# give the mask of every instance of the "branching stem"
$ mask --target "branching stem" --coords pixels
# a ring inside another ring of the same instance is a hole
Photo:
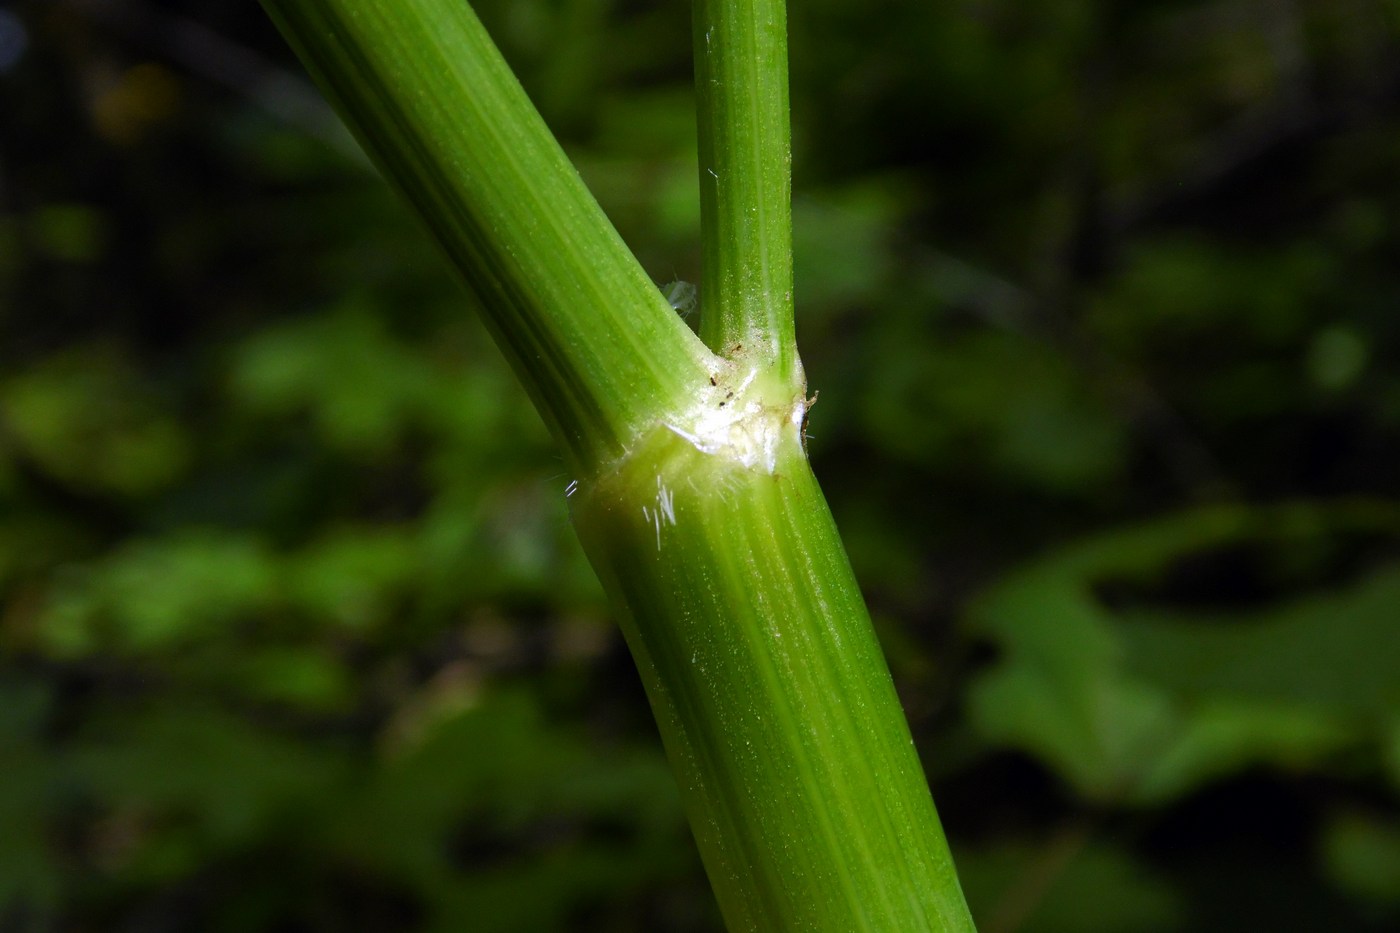
[[[736,345],[754,349],[774,370],[799,385],[802,376],[795,347],[792,287],[791,155],[788,88],[786,15],[784,0],[694,0],[694,42],[704,265],[701,294],[700,334],[711,349],[726,356]]]

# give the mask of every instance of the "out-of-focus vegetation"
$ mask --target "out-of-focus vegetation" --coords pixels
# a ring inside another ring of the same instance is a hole
[[[1394,930],[1400,923],[1400,3],[1389,0],[985,0],[963,3],[808,0],[791,7],[799,336],[817,406],[810,448],[873,608],[982,931]],[[24,0],[0,11],[0,930],[714,930],[719,927],[634,671],[568,527],[561,462],[435,250],[357,155],[256,6],[232,0]],[[478,0],[476,7],[615,221],[658,283],[700,278],[688,15],[674,5],[605,0]]]

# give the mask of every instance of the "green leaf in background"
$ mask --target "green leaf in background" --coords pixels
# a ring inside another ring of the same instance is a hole
[[[685,832],[678,795],[662,757],[652,749],[598,746],[560,726],[546,724],[532,699],[512,693],[476,699],[470,677],[451,685],[386,736],[384,763],[365,785],[347,797],[328,823],[330,851],[416,890],[431,909],[425,930],[524,931],[565,928],[572,912],[605,889],[624,894],[633,886],[666,880],[687,869],[693,856],[675,845]],[[476,861],[500,847],[497,857],[485,865]]]
[[[1323,843],[1326,870],[1338,886],[1362,899],[1383,904],[1400,904],[1400,823],[1376,813],[1357,810],[1335,814],[1326,827]]]
[[[315,618],[326,620],[338,627],[362,631],[383,623],[393,616],[396,600],[403,599],[423,575],[423,562],[413,529],[381,526],[372,528],[345,527],[331,530],[306,546],[292,561],[295,570],[288,575],[289,600]]]
[[[1322,713],[1376,722],[1400,705],[1400,638],[1396,614],[1400,604],[1400,566],[1390,564],[1342,588],[1305,597],[1276,608],[1222,615],[1206,612],[1131,610],[1123,613],[1127,668],[1137,677],[1179,695],[1288,707],[1308,706]]]
[[[55,780],[53,764],[39,738],[52,705],[50,692],[35,682],[0,675],[0,762],[0,840],[0,915],[8,906],[19,905],[20,909],[45,910],[58,902],[63,888],[63,866],[50,841],[50,815],[62,805],[63,789]]]
[[[410,420],[431,403],[437,374],[423,366],[421,357],[402,347],[384,331],[383,322],[356,303],[338,311],[309,318],[275,329],[268,329],[239,350],[231,379],[231,394],[235,402],[253,411],[275,416],[307,412],[317,434],[336,447],[367,454],[380,454],[394,447]]]
[[[0,375],[0,419],[19,451],[64,481],[84,490],[139,496],[155,492],[177,479],[186,467],[190,456],[188,438],[139,374],[138,367],[115,346],[87,346],[44,359],[23,372]]]
[[[115,818],[126,815],[149,828],[133,833],[127,850],[112,855],[124,868],[155,880],[193,871],[209,851],[249,844],[302,812],[313,812],[316,797],[333,793],[341,778],[336,757],[260,727],[242,716],[199,703],[160,708],[142,708],[138,703],[93,723],[71,756],[72,778]]]
[[[860,420],[875,444],[920,463],[955,464],[962,470],[981,466],[1003,476],[1056,491],[1082,489],[1111,478],[1120,471],[1126,452],[1123,424],[1069,358],[1042,341],[992,332],[929,341],[909,319],[902,328],[891,328],[884,337],[891,342],[876,355],[887,361],[875,369]]]
[[[34,211],[27,219],[30,234],[40,249],[51,257],[69,263],[91,262],[101,254],[107,234],[102,213],[89,205],[70,203],[66,204],[48,204]]]
[[[1384,738],[1383,753],[1386,770],[1393,786],[1400,789],[1400,722],[1396,722],[1393,717]]]
[[[48,604],[39,627],[39,636],[47,649],[62,657],[106,651],[140,655],[225,636],[230,627],[270,607],[276,598],[277,567],[269,550],[254,538],[193,531],[178,537],[132,542],[88,566],[63,568],[69,582]]]
[[[1312,574],[1337,556],[1328,552],[1350,534],[1397,536],[1400,512],[1385,503],[1342,503],[1252,509],[1243,507],[1200,510],[1069,546],[1002,582],[975,604],[970,624],[999,647],[1002,657],[975,682],[972,695],[973,718],[989,740],[1019,747],[1041,758],[1086,797],[1103,802],[1162,803],[1215,778],[1259,762],[1288,767],[1319,763],[1336,752],[1379,742],[1384,714],[1397,704],[1400,639],[1393,608],[1400,603],[1400,569],[1391,564],[1259,608],[1231,611],[1145,609],[1133,603],[1154,586],[1171,589],[1171,576],[1228,548],[1249,547],[1284,587],[1289,574]]]
[[[1130,852],[1109,842],[1087,844],[1082,835],[1071,832],[1047,840],[1040,847],[1023,842],[1010,842],[968,851],[959,857],[960,876],[981,933],[1123,933],[1177,928],[1183,909],[1169,882],[1138,862]]]

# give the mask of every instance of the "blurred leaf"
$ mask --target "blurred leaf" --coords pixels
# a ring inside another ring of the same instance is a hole
[[[1169,883],[1138,862],[1126,850],[1108,844],[1057,839],[1038,849],[1023,842],[1009,842],[997,847],[959,851],[957,861],[963,887],[979,928],[1035,933],[1132,933],[1136,931],[1174,929],[1179,922],[1183,908]]]
[[[74,263],[91,262],[98,258],[104,246],[105,236],[105,221],[99,210],[89,205],[79,204],[49,204],[35,211],[28,219],[31,233],[39,249],[53,258]]]
[[[64,560],[87,539],[89,530],[77,523],[44,511],[25,509],[17,503],[11,505],[0,491],[0,511],[9,510],[4,522],[0,522],[0,591],[9,586],[22,586],[43,574],[57,562]],[[20,640],[29,640],[27,629],[32,614],[33,590],[27,600],[14,599],[10,605],[9,621],[13,627],[7,631],[0,625],[0,641],[6,640],[3,635],[24,636]]]
[[[215,851],[249,843],[281,827],[290,831],[295,822],[311,816],[339,787],[341,763],[338,756],[282,736],[229,713],[197,703],[131,710],[93,721],[83,743],[73,753],[73,772],[108,814],[134,817],[140,829],[112,856],[120,867],[150,879],[176,877],[192,871]]]
[[[413,744],[399,749],[334,824],[336,848],[419,889],[433,909],[432,930],[524,931],[563,928],[571,913],[602,890],[620,891],[680,871],[693,856],[675,844],[685,833],[675,786],[660,756],[654,750],[613,749],[606,754],[560,728],[543,724],[533,702],[524,696],[503,694],[435,721]],[[489,852],[500,846],[488,863],[477,863],[474,851]],[[601,822],[611,828],[601,832],[592,828]]]
[[[1393,624],[1399,578],[1389,570],[1337,590],[1248,614],[1164,613],[1109,608],[1102,595],[1106,585],[1162,578],[1183,558],[1240,540],[1271,544],[1283,553],[1307,552],[1307,541],[1355,526],[1397,530],[1394,508],[1306,505],[1269,510],[1217,509],[1190,513],[1068,547],[994,587],[974,608],[972,625],[1002,648],[1002,659],[979,677],[972,690],[972,711],[977,725],[991,741],[1018,746],[1042,758],[1084,794],[1097,800],[1159,802],[1178,796],[1205,781],[1260,761],[1287,766],[1307,765],[1374,735],[1376,714],[1395,707],[1400,646]]]
[[[188,442],[182,427],[144,390],[130,362],[110,347],[88,347],[52,356],[27,371],[0,382],[0,415],[24,452],[57,478],[82,488],[132,495],[146,494],[165,487],[183,471],[189,458]]]
[[[62,795],[53,766],[37,740],[52,703],[51,695],[36,683],[0,676],[0,809],[0,910],[0,918],[52,906],[61,893],[64,868],[50,844],[49,825]]]
[[[422,404],[431,394],[432,380],[419,359],[387,338],[379,319],[360,305],[351,305],[332,317],[307,319],[264,332],[239,349],[232,376],[233,397],[252,410],[282,415],[308,411],[319,434],[330,443],[352,451],[377,454],[387,450],[400,440],[406,411]]]
[[[1327,870],[1337,885],[1358,897],[1391,904],[1400,904],[1400,823],[1393,819],[1387,820],[1375,813],[1351,812],[1335,816],[1328,824],[1323,844]]]
[[[817,324],[825,316],[844,307],[868,308],[891,282],[894,265],[891,249],[898,227],[909,209],[910,190],[896,183],[876,183],[797,198],[793,205],[795,282],[798,307]]]
[[[269,551],[253,538],[222,535],[209,531],[193,531],[166,539],[130,542],[111,554],[88,564],[63,569],[64,586],[54,592],[40,619],[41,638],[49,649],[62,657],[101,651],[142,654],[224,635],[227,628],[270,605],[277,595],[278,569]]]
[[[1293,242],[1282,257],[1276,249],[1230,247],[1215,241],[1185,235],[1142,242],[1119,276],[1094,298],[1085,326],[1113,351],[1137,362],[1151,373],[1167,372],[1178,398],[1219,425],[1272,415],[1294,408],[1307,384],[1298,377],[1305,370],[1322,389],[1335,390],[1358,378],[1366,356],[1365,335],[1327,328],[1322,309],[1335,307],[1342,290],[1333,256],[1310,241]]]
[[[319,651],[315,646],[268,647],[230,663],[226,675],[241,692],[255,699],[286,704],[303,709],[323,712],[341,710],[348,706],[354,696],[354,686],[350,673],[343,664]]]
[[[1201,612],[1189,613],[1135,610],[1120,612],[1127,668],[1135,676],[1185,697],[1204,697],[1287,706],[1301,704],[1320,712],[1363,718],[1379,717],[1400,707],[1400,639],[1396,613],[1400,603],[1400,566],[1385,567],[1338,592],[1327,592],[1275,608],[1220,617]]]
[[[408,529],[392,527],[360,528],[348,527],[332,531],[304,548],[299,558],[294,558],[288,574],[288,590],[291,599],[317,616],[348,628],[363,630],[385,622],[394,602],[422,572],[419,550]]]
[[[1392,710],[1392,717],[1386,729],[1382,751],[1384,762],[1393,787],[1400,791],[1400,721],[1396,720]]]
[[[1353,385],[1362,375],[1368,362],[1370,350],[1364,337],[1352,329],[1340,326],[1333,326],[1324,329],[1315,335],[1309,347],[1307,359],[1307,367],[1310,378],[1320,388],[1331,391],[1340,391]]]
[[[1125,456],[1123,427],[1067,359],[1046,346],[1008,333],[980,333],[933,342],[891,330],[864,404],[864,424],[876,443],[890,453],[949,469],[968,470],[984,467],[1026,483],[1058,490],[1084,490],[1109,479],[1120,470]]]

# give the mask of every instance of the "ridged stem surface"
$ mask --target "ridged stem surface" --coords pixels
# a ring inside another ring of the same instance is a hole
[[[456,0],[264,0],[265,5],[379,167],[413,205],[482,301],[487,320],[580,478],[570,504],[585,550],[613,600],[637,662],[726,923],[735,931],[970,931],[972,927],[901,707],[828,509],[806,462],[801,434],[809,404],[793,338],[783,8],[770,0],[700,0],[695,18],[719,49],[699,65],[702,166],[726,181],[705,193],[706,282],[718,278],[701,311],[711,351],[681,323],[604,217],[466,3]]]
[[[695,0],[693,20],[703,244],[700,333],[711,350],[726,355],[735,345],[753,349],[768,359],[774,371],[801,378],[794,333],[791,203],[791,165],[786,18],[784,0]]]
[[[530,101],[468,4],[459,0],[263,0],[267,10],[378,167],[416,209],[480,300],[492,331],[576,469],[584,470],[622,455],[634,437],[707,377],[710,354],[681,321],[625,246]]]
[[[710,878],[730,931],[972,931],[972,925],[923,773],[876,637],[831,517],[789,418],[771,471],[697,449],[690,441],[663,427],[613,473],[581,486],[571,500],[577,528],[595,568],[622,615],[622,625],[645,685]]]

